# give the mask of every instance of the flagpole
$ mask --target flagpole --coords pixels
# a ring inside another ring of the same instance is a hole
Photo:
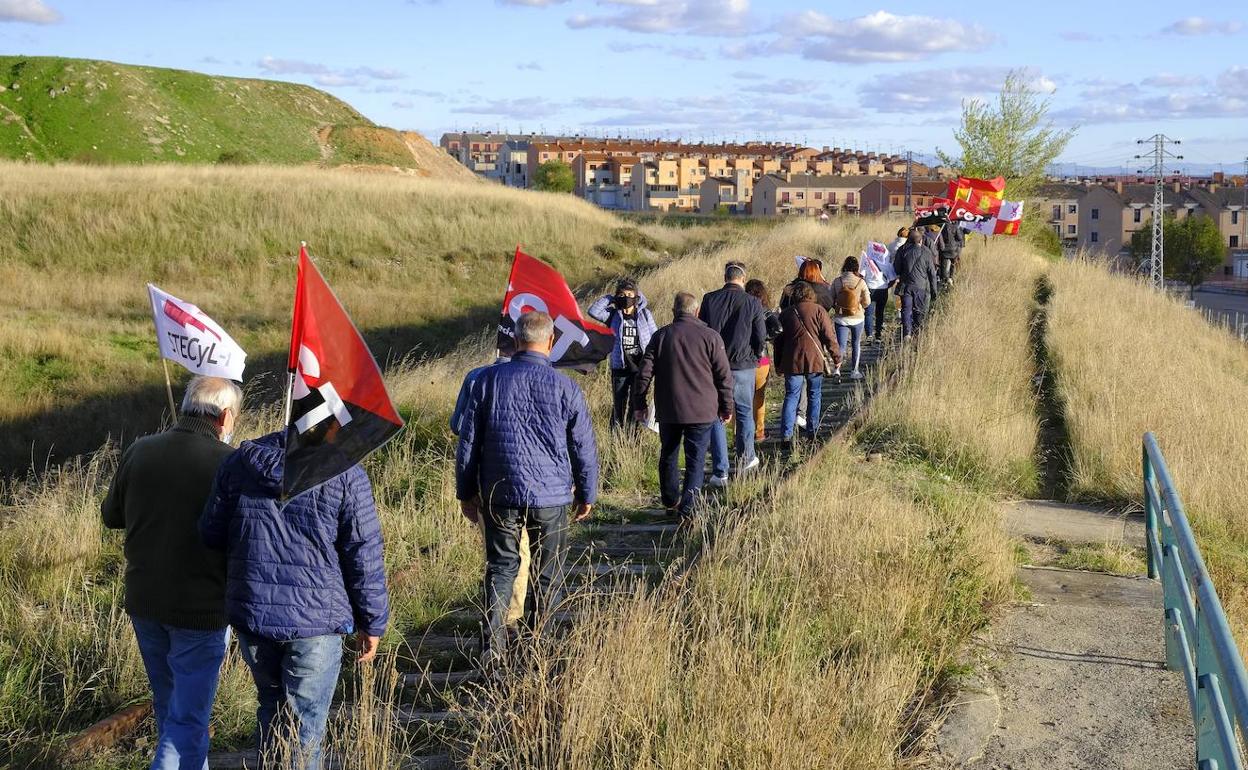
[[[288,378],[284,403],[283,428],[287,427],[290,421],[292,406],[293,387],[295,375],[293,370],[288,373]]]
[[[161,359],[170,411],[170,416],[171,422],[177,420],[177,411],[172,390],[171,378],[166,359],[162,355]]]

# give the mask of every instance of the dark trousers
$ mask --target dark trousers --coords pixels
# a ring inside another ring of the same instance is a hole
[[[957,257],[951,256],[946,256],[942,255],[940,259],[940,276],[942,281],[947,283],[952,280],[956,271],[957,261]]]
[[[920,291],[913,288],[905,288],[901,295],[901,311],[903,331],[903,335],[908,337],[921,329],[924,324],[928,310],[930,299],[926,291]]]
[[[712,436],[713,423],[689,424],[659,423],[660,443],[659,475],[662,501],[666,508],[676,507],[684,518],[692,515],[704,480],[706,455]],[[683,444],[685,465],[682,481],[679,465],[679,453]]]
[[[530,572],[525,620],[530,629],[539,630],[539,624],[562,600],[569,525],[567,505],[558,507],[525,509],[493,507],[482,510],[487,565],[484,588],[484,603],[486,619],[484,649],[500,653],[507,648],[506,620],[520,563],[519,547],[521,528],[528,530],[530,553]]]
[[[612,369],[612,389],[613,403],[610,423],[611,427],[617,428],[636,423],[634,422],[631,406],[631,401],[633,386],[637,375],[636,371],[625,369]]]
[[[882,337],[887,306],[889,298],[889,291],[888,286],[870,291],[871,305],[866,311],[865,320],[866,327],[865,332],[867,336]]]

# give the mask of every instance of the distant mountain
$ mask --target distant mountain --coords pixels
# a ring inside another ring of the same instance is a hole
[[[39,161],[134,164],[151,163],[249,163],[395,166],[429,176],[448,176],[467,179],[473,174],[414,132],[401,132],[377,126],[345,102],[310,86],[272,81],[211,76],[193,72],[60,57],[0,56],[0,158]]]
[[[1049,173],[1053,175],[1070,176],[1103,176],[1130,175],[1148,167],[1148,161],[1141,160],[1136,165],[1106,166],[1097,166],[1064,162],[1050,164]],[[1213,173],[1221,171],[1230,176],[1242,176],[1244,172],[1243,162],[1211,163],[1191,163],[1181,160],[1167,162],[1168,175],[1173,171],[1177,171],[1186,176],[1209,176]]]

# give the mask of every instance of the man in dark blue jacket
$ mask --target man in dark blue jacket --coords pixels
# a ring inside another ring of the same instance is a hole
[[[456,485],[463,515],[474,523],[483,516],[487,558],[485,589],[486,633],[484,648],[489,660],[506,650],[505,620],[519,566],[519,540],[522,527],[528,531],[532,566],[526,612],[530,628],[538,629],[537,622],[562,599],[567,542],[569,505],[575,505],[574,521],[587,518],[596,499],[599,472],[595,440],[585,397],[575,382],[552,368],[549,356],[553,343],[553,320],[544,312],[524,313],[515,325],[516,353],[508,363],[486,369],[472,388],[461,429],[456,461]]]
[[[759,466],[759,461],[754,448],[755,430],[753,406],[756,370],[767,339],[765,312],[757,298],[745,292],[745,269],[740,263],[732,262],[725,266],[725,286],[702,297],[698,318],[722,337],[732,373],[735,426],[734,446],[740,472],[748,472]],[[724,422],[717,421],[712,424],[711,452],[714,474],[710,483],[715,486],[726,486],[728,466],[726,431]]]
[[[258,717],[261,753],[272,755],[291,740],[281,733],[293,718],[303,768],[319,770],[326,723],[341,664],[344,635],[356,634],[360,662],[372,661],[388,622],[389,608],[383,561],[383,542],[369,478],[359,465],[290,499],[281,501],[285,434],[278,432],[244,444],[222,464],[198,527],[207,547],[225,551],[227,565],[225,609],[258,689]]]

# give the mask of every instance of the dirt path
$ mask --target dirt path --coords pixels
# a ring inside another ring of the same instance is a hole
[[[981,770],[1057,770],[1068,768],[1179,768],[1193,765],[1194,741],[1184,685],[1180,673],[1165,671],[1160,585],[1142,576],[1123,576],[1024,565],[1017,574],[1027,593],[977,644],[991,673],[976,685],[965,689],[938,735],[933,767]],[[1132,546],[1142,541],[1142,525],[1136,520],[1075,506],[1027,502],[1009,506],[1004,514],[1008,529],[1025,540]]]

